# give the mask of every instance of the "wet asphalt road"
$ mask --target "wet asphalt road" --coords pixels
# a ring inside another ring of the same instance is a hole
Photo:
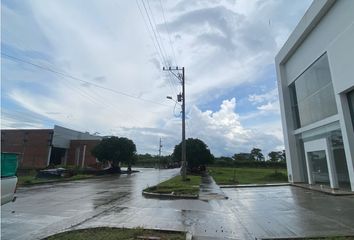
[[[110,177],[106,177],[62,183],[40,185],[32,187],[18,189],[16,202],[4,205],[1,209],[1,239],[40,239],[51,234],[69,229],[76,229],[101,226],[124,227],[139,227],[187,231],[191,232],[196,239],[252,239],[263,237],[286,237],[340,235],[354,235],[354,196],[340,196],[336,197],[295,187],[286,186],[259,188],[222,189],[221,194],[225,194],[230,199],[225,199],[216,194],[218,190],[209,196],[204,192],[201,197],[205,200],[166,200],[146,199],[141,194],[141,190],[178,174],[179,169],[165,170],[142,169],[140,173]]]

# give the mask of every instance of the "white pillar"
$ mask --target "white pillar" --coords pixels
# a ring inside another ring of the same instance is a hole
[[[288,174],[288,181],[293,183],[300,182],[304,182],[301,172],[300,164],[300,160],[301,156],[299,156],[297,147],[297,143],[296,138],[294,134],[294,128],[295,130],[293,115],[291,111],[291,101],[288,83],[284,64],[276,65],[277,69],[278,91],[280,100],[280,104],[283,132],[284,138],[284,142],[286,154],[286,158]]]
[[[76,162],[76,166],[79,166],[80,154],[80,149],[81,148],[77,147],[75,153]]]
[[[48,146],[48,153],[47,162],[47,166],[49,166],[50,162],[51,153],[52,149],[52,146]]]
[[[348,170],[350,180],[351,190],[354,191],[354,139],[354,135],[353,133],[354,131],[350,114],[349,110],[349,106],[347,96],[346,94],[336,94],[336,99],[339,119],[342,135],[345,154]]]
[[[312,162],[310,162],[310,160],[308,156],[308,154],[306,151],[305,155],[307,170],[308,178],[308,182],[310,185],[314,184],[314,183],[312,175],[313,170],[312,166]]]
[[[81,165],[82,169],[84,167],[85,159],[86,149],[86,145],[84,145],[83,148],[83,152],[82,163],[82,167]]]
[[[331,146],[330,140],[327,137],[326,142],[326,146],[327,144],[326,151],[326,156],[328,169],[330,181],[330,184],[331,188],[337,188],[339,187],[337,174],[335,164],[335,162]]]

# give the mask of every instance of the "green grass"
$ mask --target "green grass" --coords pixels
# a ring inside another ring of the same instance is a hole
[[[339,236],[335,237],[326,237],[310,238],[300,238],[303,240],[354,240],[354,237],[346,237]],[[300,240],[298,237],[296,240]]]
[[[242,184],[253,184],[272,183],[288,182],[287,176],[287,172],[286,169],[279,169],[257,168],[238,168],[212,167],[208,167],[209,174],[213,177],[217,184],[223,185]]]
[[[321,239],[330,240],[354,240],[354,237],[327,237],[323,238],[319,238]],[[318,238],[317,240],[319,240]]]
[[[89,229],[77,230],[61,233],[51,236],[45,239],[52,240],[69,240],[73,239],[78,240],[128,240],[139,239],[138,236],[144,236],[148,237],[149,236],[160,237],[161,240],[180,240],[185,239],[185,233],[175,232],[159,231],[140,229],[141,228],[133,229],[129,229],[109,228],[105,227],[103,228],[93,228]]]
[[[188,181],[182,181],[182,177],[181,176],[177,176],[170,179],[155,186],[147,188],[144,191],[155,193],[167,193],[169,194],[173,192],[175,196],[176,195],[197,195],[199,192],[199,186],[201,182],[201,176],[189,175],[187,177]]]
[[[325,237],[323,238],[309,238],[309,240],[311,239],[312,240],[354,240],[354,237]]]
[[[89,178],[94,177],[94,175],[82,174],[78,174],[71,177],[65,178],[46,179],[44,178],[36,178],[35,175],[28,175],[18,176],[18,185],[21,186],[25,186],[42,183],[57,182],[65,181],[69,181],[85,179]]]

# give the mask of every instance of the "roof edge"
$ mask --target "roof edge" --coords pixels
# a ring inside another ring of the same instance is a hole
[[[275,58],[276,64],[283,64],[292,56],[295,51],[302,43],[310,33],[316,26],[320,21],[326,14],[334,4],[337,0],[314,0],[289,37],[282,47],[279,51]]]

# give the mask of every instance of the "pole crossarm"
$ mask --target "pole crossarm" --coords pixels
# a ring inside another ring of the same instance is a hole
[[[172,67],[167,68],[163,67],[163,71],[167,71],[171,73],[178,79],[181,84],[182,84],[182,81],[181,76],[177,75],[176,74],[174,71],[182,71],[182,69],[177,67],[175,68],[170,68]],[[183,68],[184,70],[184,67]]]

